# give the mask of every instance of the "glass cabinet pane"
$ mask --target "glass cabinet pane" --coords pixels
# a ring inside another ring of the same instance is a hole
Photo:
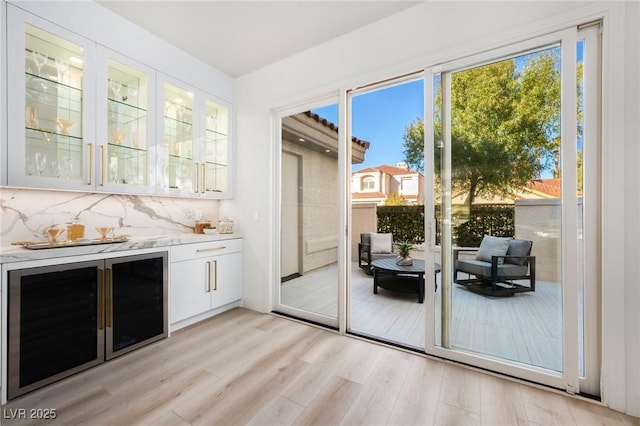
[[[164,187],[172,189],[184,189],[191,190],[194,186],[193,137],[193,93],[165,83],[164,88],[164,136],[163,147],[168,156],[164,166]]]
[[[204,179],[205,192],[224,192],[227,190],[228,148],[228,108],[215,103],[211,101],[206,101],[205,141],[205,159],[204,157],[205,171]]]
[[[148,97],[148,79],[145,73],[110,59],[108,65],[107,85],[108,101],[107,156],[105,165],[108,176],[108,183],[134,185],[143,186],[147,184],[147,161]]]
[[[25,151],[25,175],[61,179],[81,180],[83,175],[82,153],[83,141],[82,135],[83,61],[83,47],[31,25],[27,25],[25,40]]]

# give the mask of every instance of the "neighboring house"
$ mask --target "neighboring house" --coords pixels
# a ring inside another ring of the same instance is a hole
[[[352,200],[352,204],[374,203],[378,205],[384,205],[386,198],[393,194],[397,194],[404,198],[408,204],[423,204],[424,176],[419,172],[410,170],[405,163],[398,163],[398,166],[384,165],[363,169],[352,173],[351,186]]]

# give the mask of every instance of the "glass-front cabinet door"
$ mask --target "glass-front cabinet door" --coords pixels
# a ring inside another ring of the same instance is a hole
[[[175,84],[166,82],[158,86],[161,90],[160,96],[163,109],[163,119],[160,124],[161,141],[158,150],[158,188],[161,193],[176,195],[193,195],[198,192],[196,185],[197,166],[194,161],[194,90]]]
[[[154,87],[154,74],[152,70],[106,49],[102,48],[99,52],[98,89],[98,143],[100,152],[97,161],[96,168],[99,172],[98,189],[113,192],[136,193],[150,193],[154,191],[153,183],[155,178],[154,155],[155,128],[152,123],[154,115],[155,93],[148,88]]]
[[[8,98],[8,185],[70,189],[85,189],[91,184],[93,168],[89,166],[88,160],[92,153],[90,146],[94,128],[95,109],[86,107],[92,104],[94,98],[88,87],[92,87],[93,75],[88,58],[92,53],[92,44],[74,34],[19,10],[10,7],[8,11],[8,54],[11,65],[8,69],[8,80],[14,82],[7,88]]]
[[[195,197],[224,198],[230,196],[230,121],[230,104],[220,100],[202,91],[171,79],[162,75],[158,75],[158,107],[163,109],[163,119],[158,123],[157,170],[157,193],[169,195]]]
[[[203,150],[204,155],[200,157],[202,171],[200,176],[201,182],[201,192],[207,194],[223,194],[229,192],[229,184],[228,180],[229,172],[229,106],[219,101],[214,101],[206,98],[205,105],[205,134]]]

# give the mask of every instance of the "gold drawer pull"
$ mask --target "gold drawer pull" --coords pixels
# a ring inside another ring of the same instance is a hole
[[[199,249],[198,248],[197,253],[209,252],[213,251],[217,251],[221,250],[226,249],[226,246],[223,246],[219,247],[215,247],[211,248]]]

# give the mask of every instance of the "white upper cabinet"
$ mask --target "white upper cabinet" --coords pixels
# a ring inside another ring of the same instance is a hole
[[[230,198],[229,184],[230,162],[229,130],[230,126],[230,105],[202,91],[164,75],[158,75],[158,106],[163,109],[163,119],[158,124],[158,133],[162,142],[157,146],[159,193],[171,195],[197,197]]]
[[[155,71],[111,50],[99,46],[97,53],[98,64],[97,91],[97,145],[99,152],[99,164],[95,167],[99,172],[99,190],[121,193],[153,193],[156,176],[155,137],[156,121],[155,80]]]
[[[209,95],[205,95],[204,137],[199,159],[201,163],[201,190],[205,195],[218,194],[226,197],[230,197],[230,167],[231,161],[230,138],[230,104],[213,98]]]
[[[98,26],[86,38],[79,36],[72,22],[64,21],[71,29],[7,3],[7,115],[8,139],[6,145],[6,184],[10,186],[116,193],[153,194],[182,197],[231,198],[231,104],[192,85],[173,78],[153,67],[184,62],[193,78],[200,81],[202,87],[211,89],[211,82],[223,80],[213,68],[210,74],[183,53],[157,39],[157,49],[147,41],[144,51],[136,56],[130,46],[121,46],[127,55],[107,45],[110,35]],[[222,93],[232,92],[232,83],[223,83]],[[130,59],[139,56],[152,65]],[[80,4],[83,8],[99,6]],[[43,11],[45,18],[48,12],[45,4]]]
[[[39,18],[14,8],[8,8],[8,28],[7,47],[8,61],[7,114],[8,122],[7,165],[9,185],[44,188],[71,189],[94,189],[94,168],[90,160],[93,156],[93,145],[96,137],[95,90],[94,48],[91,42]]]

